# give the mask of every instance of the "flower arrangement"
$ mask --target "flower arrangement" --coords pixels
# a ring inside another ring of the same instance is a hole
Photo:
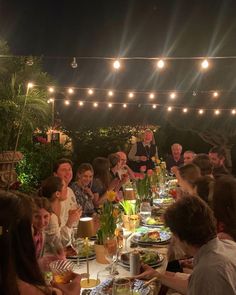
[[[110,237],[114,236],[117,222],[118,222],[120,215],[119,205],[116,201],[117,196],[116,192],[112,191],[108,191],[106,194],[107,200],[105,201],[100,209],[100,227],[97,233],[97,242],[99,245],[103,245],[104,240],[106,237]]]

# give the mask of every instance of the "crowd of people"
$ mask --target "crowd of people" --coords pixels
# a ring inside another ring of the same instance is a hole
[[[89,216],[93,218],[96,226],[99,226],[97,210],[106,200],[108,191],[116,191],[118,200],[123,198],[123,186],[128,182],[135,182],[137,172],[144,166],[146,170],[154,168],[158,153],[152,131],[148,129],[144,133],[143,140],[134,144],[127,156],[125,152],[119,151],[104,157],[96,157],[92,164],[82,163],[77,170],[73,182],[73,163],[68,159],[61,159],[56,162],[53,169],[53,174],[44,180],[36,196],[28,197],[19,193],[15,194],[2,191],[0,197],[0,288],[4,294],[37,294],[67,294],[71,295],[78,294],[79,277],[73,282],[67,285],[57,285],[53,288],[46,286],[42,273],[53,259],[65,259],[64,248],[70,244],[73,227],[77,226],[81,216]],[[172,272],[161,274],[147,266],[143,266],[144,272],[138,276],[144,278],[156,276],[165,285],[185,294],[224,294],[236,294],[236,261],[234,253],[236,253],[236,180],[225,167],[225,153],[221,147],[213,147],[208,154],[197,154],[189,150],[182,153],[182,146],[175,142],[171,147],[171,153],[166,159],[166,165],[169,173],[176,176],[179,187],[176,202],[168,208],[164,216],[166,224],[172,232],[175,239],[187,256],[194,257],[194,264],[191,276],[180,277]]]

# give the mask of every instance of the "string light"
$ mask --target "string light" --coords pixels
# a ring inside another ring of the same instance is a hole
[[[79,103],[79,106],[83,106],[84,104],[84,102],[83,101],[79,101],[78,105]]]
[[[215,115],[219,115],[220,114],[220,110],[218,109],[217,108],[214,112]]]
[[[213,97],[215,97],[215,98],[219,96],[219,94],[216,90],[214,93],[213,91]]]
[[[93,95],[94,93],[93,89],[88,89],[88,93],[89,95]]]
[[[158,59],[157,66],[159,69],[163,69],[165,67],[165,63],[163,59],[160,59],[159,61]]]
[[[73,59],[71,63],[71,67],[74,69],[78,67],[77,60],[76,62],[76,57],[73,57]]]
[[[98,107],[98,103],[96,102],[94,102],[93,105],[95,108]]]
[[[69,88],[68,91],[69,94],[73,94],[74,93],[74,89],[73,88]]]
[[[70,101],[69,100],[65,100],[64,104],[67,105],[71,104],[70,103]]]
[[[170,97],[171,99],[175,99],[176,98],[176,94],[177,93],[174,92],[170,93]]]
[[[205,112],[204,111],[203,109],[199,109],[198,113],[201,115]]]
[[[120,70],[121,64],[119,60],[115,60],[113,63],[113,65],[114,69],[118,70],[119,68]]]
[[[154,99],[155,98],[155,94],[154,93],[150,93],[149,96],[150,99]]]
[[[111,108],[112,108],[113,104],[112,106],[112,103],[108,103],[108,107]]]
[[[156,109],[157,106],[155,105],[157,104],[153,104],[152,107],[154,109]]]
[[[113,91],[110,90],[108,93],[108,97],[109,95],[110,97],[114,95]]]
[[[168,112],[172,111],[172,107],[170,106],[167,108]]]
[[[35,87],[33,86],[35,85],[31,82],[30,81],[27,85],[28,89]]]
[[[53,87],[49,87],[48,91],[51,93],[53,93],[55,91]]]
[[[207,59],[204,59],[201,63],[202,70],[203,69],[207,69],[209,67],[209,63]]]
[[[236,114],[236,110],[234,108],[231,112],[232,115],[235,115]]]
[[[183,108],[183,113],[187,113],[188,111],[188,109],[187,108]]]
[[[123,108],[127,108],[127,104],[125,102],[123,105]]]
[[[128,96],[129,98],[133,98],[134,97],[134,93],[133,92],[129,92]]]

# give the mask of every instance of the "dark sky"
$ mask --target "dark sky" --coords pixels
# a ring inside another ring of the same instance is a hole
[[[19,55],[42,55],[44,67],[62,85],[72,84],[81,87],[90,87],[124,89],[165,90],[174,89],[186,91],[196,91],[217,89],[231,91],[225,94],[225,101],[233,101],[236,82],[236,60],[215,60],[211,69],[203,75],[198,73],[196,61],[169,61],[168,68],[162,73],[156,72],[152,63],[148,61],[126,61],[124,67],[120,73],[115,74],[111,72],[109,62],[90,60],[78,60],[78,69],[73,69],[69,66],[73,56],[106,56],[110,57],[121,56],[142,56],[146,57],[161,56],[180,56],[184,57],[199,56],[225,56],[236,55],[236,0],[230,0],[160,0],[104,0],[62,1],[44,0],[38,1],[14,0],[0,0],[0,37],[7,40],[13,53]]]

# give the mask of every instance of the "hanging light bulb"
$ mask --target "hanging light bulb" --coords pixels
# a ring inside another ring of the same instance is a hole
[[[71,67],[74,69],[78,67],[77,60],[76,62],[76,57],[73,57],[73,59],[71,63]]]
[[[154,99],[155,97],[154,93],[150,93],[149,96],[150,99]]]
[[[120,69],[121,65],[120,61],[118,59],[114,61],[113,64],[113,68],[116,70]]]
[[[94,93],[93,89],[89,89],[88,92],[89,95],[93,95]]]
[[[98,103],[96,102],[94,102],[93,105],[95,108],[98,107]]]
[[[113,91],[109,90],[111,91],[108,91],[108,96],[113,96],[114,95]]]
[[[31,82],[30,81],[27,85],[28,89],[35,87],[33,86],[35,85]]]
[[[69,100],[65,100],[64,103],[65,105],[69,105],[70,103],[70,101]]]
[[[32,66],[34,63],[33,59],[30,55],[30,57],[27,57],[26,62],[26,63],[28,66]]]
[[[236,114],[236,110],[234,108],[231,112],[232,115],[235,115]]]
[[[220,114],[220,110],[218,109],[214,111],[214,113],[215,115],[219,115]]]
[[[175,99],[176,98],[176,94],[177,93],[174,92],[170,93],[170,97],[171,99]]]
[[[79,101],[78,105],[79,103],[79,106],[83,106],[84,104],[84,102],[83,101]]]
[[[188,109],[187,108],[183,108],[183,113],[187,113],[188,111]]]
[[[207,69],[209,67],[209,63],[207,59],[204,59],[201,63],[202,70],[203,69]]]
[[[68,91],[69,94],[73,94],[74,93],[74,89],[73,88],[69,88]]]
[[[157,106],[155,105],[157,104],[153,104],[152,107],[154,109],[156,109]]]
[[[158,59],[157,66],[159,69],[163,69],[165,67],[165,63],[163,59],[160,59],[159,61]]]
[[[167,108],[168,112],[171,112],[172,111],[172,107],[170,106]]]
[[[219,96],[219,93],[216,91],[213,92],[213,97],[215,97],[215,98]]]
[[[129,98],[133,98],[134,97],[134,93],[133,92],[129,92],[128,96]]]
[[[113,104],[112,106],[112,103],[108,103],[108,107],[111,108],[112,108]]]
[[[203,109],[199,109],[198,113],[201,115],[205,112],[204,111]]]
[[[56,90],[52,87],[49,87],[48,90],[51,94],[52,93]]]
[[[125,102],[123,105],[123,108],[127,108],[127,104]]]

